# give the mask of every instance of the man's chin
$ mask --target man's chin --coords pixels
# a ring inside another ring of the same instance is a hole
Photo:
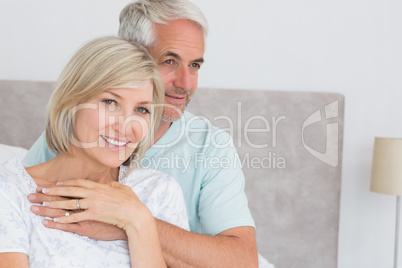
[[[184,109],[176,108],[168,108],[164,109],[161,119],[166,122],[172,122],[176,121],[180,119],[183,113]]]
[[[176,121],[180,119],[180,116],[179,116],[163,115],[162,116],[161,120],[165,122],[172,122]]]

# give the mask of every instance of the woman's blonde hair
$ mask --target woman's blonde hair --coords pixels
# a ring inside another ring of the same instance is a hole
[[[46,127],[46,139],[49,149],[56,153],[71,153],[75,131],[74,126],[74,116],[76,107],[108,89],[120,86],[133,81],[137,82],[150,81],[153,85],[153,102],[151,114],[151,125],[147,134],[124,164],[127,165],[143,156],[150,145],[161,118],[164,92],[164,83],[157,69],[156,64],[145,48],[141,45],[127,41],[119,37],[102,37],[89,42],[77,51],[71,59],[61,74],[55,90],[52,95],[48,104]]]

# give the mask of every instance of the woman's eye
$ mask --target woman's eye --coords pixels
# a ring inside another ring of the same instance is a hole
[[[109,105],[115,105],[116,103],[116,101],[110,99],[107,99],[103,100],[103,102]]]
[[[150,112],[147,108],[143,107],[139,107],[135,109],[137,110],[135,111],[137,111],[142,114],[150,114]]]
[[[108,111],[112,112],[116,111],[116,110],[118,107],[118,105],[116,101],[111,99],[105,99],[101,101],[106,104],[104,105],[107,107]]]

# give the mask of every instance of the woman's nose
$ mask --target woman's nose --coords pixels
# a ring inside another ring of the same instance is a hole
[[[121,139],[125,139],[133,143],[137,143],[145,136],[148,131],[149,127],[149,122],[144,118],[136,115],[132,115],[126,116],[120,115],[114,119],[115,121],[111,126],[112,128]]]

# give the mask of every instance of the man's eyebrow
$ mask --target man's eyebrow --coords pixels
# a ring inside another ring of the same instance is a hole
[[[200,59],[196,59],[192,62],[203,63],[204,63],[204,58],[198,58]]]
[[[177,53],[169,51],[169,52],[166,53],[165,56],[172,57],[173,57],[180,60],[181,59],[180,55],[177,54]],[[202,63],[204,62],[204,58],[202,57],[194,60],[191,61],[193,62]]]

